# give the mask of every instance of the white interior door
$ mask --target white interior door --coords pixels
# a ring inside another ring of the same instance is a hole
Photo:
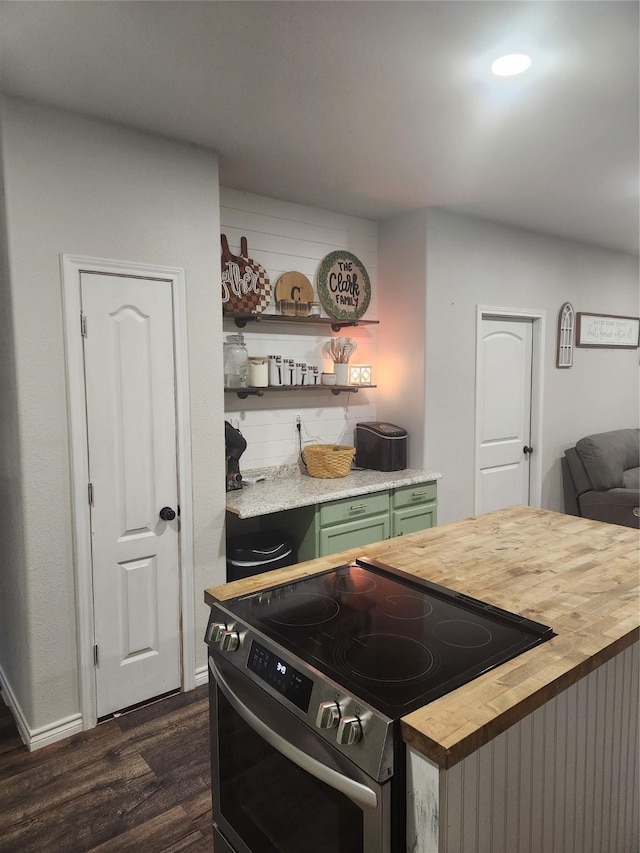
[[[483,317],[480,326],[480,336],[478,348],[477,379],[476,514],[521,504],[529,505],[530,475],[529,465],[530,453],[524,449],[531,447],[532,353],[532,320],[499,319]]]
[[[96,700],[98,717],[180,687],[179,517],[163,522],[158,514],[164,506],[178,512],[174,338],[171,281],[82,272],[81,277],[81,305],[86,324],[84,350],[89,468],[92,498],[90,513],[96,655]]]

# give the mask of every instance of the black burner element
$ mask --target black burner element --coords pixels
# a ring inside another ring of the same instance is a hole
[[[420,619],[425,618],[433,612],[433,607],[424,596],[410,595],[390,595],[378,604],[379,608],[386,616],[396,619]]]
[[[337,602],[327,596],[314,593],[292,593],[287,596],[286,601],[282,599],[278,602],[280,606],[266,616],[269,620],[280,625],[289,626],[309,626],[321,624],[334,618],[338,613],[340,608]]]
[[[441,622],[434,627],[434,635],[445,644],[460,648],[476,648],[488,645],[492,640],[492,634],[490,630],[482,625],[476,624],[467,620],[446,620]]]
[[[400,683],[426,677],[435,665],[434,655],[427,647],[413,639],[393,634],[369,634],[345,640],[336,650],[334,660],[343,672],[375,681]]]

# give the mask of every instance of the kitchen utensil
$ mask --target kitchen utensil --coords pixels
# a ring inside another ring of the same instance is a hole
[[[357,343],[348,337],[341,336],[337,338],[333,338],[324,345],[324,349],[330,356],[335,363],[347,363],[357,348]]]

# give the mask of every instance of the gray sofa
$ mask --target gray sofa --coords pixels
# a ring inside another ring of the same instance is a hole
[[[640,429],[622,429],[587,436],[579,440],[575,447],[567,449],[562,463],[565,505],[565,513],[640,529]]]

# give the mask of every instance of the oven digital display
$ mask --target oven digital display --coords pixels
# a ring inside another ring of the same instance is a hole
[[[308,711],[313,685],[312,680],[299,672],[291,665],[257,642],[253,641],[247,663],[247,667],[278,692],[293,703],[304,712]]]

